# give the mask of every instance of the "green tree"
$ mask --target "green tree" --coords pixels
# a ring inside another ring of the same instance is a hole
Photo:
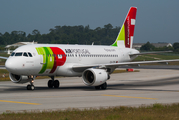
[[[113,27],[111,24],[106,24],[108,25],[104,25],[106,37],[107,35],[108,37],[111,30]]]
[[[28,35],[30,36],[30,41],[35,41],[44,43],[42,39],[41,40],[41,35],[39,30],[35,29],[32,31],[32,35]]]
[[[159,48],[155,47],[154,51],[165,51],[174,50],[174,48],[170,46],[169,47],[166,46],[162,47],[157,47]]]
[[[117,36],[120,29],[120,27],[118,27],[112,28],[114,27],[110,24],[108,24],[103,27],[104,28],[98,27],[93,30],[92,28],[91,30],[89,25],[85,26],[80,25],[78,26],[56,26],[53,28],[49,29],[49,33],[45,34],[41,34],[39,30],[35,29],[34,29],[30,35],[29,33],[26,37],[26,33],[22,31],[13,31],[9,34],[8,32],[3,33],[5,34],[0,34],[0,44],[6,46],[4,45],[12,44],[16,42],[24,41],[28,41],[30,42],[35,41],[39,43],[43,43],[64,44],[92,44],[92,42],[96,42],[93,44],[98,45],[96,44],[106,45],[110,45],[115,41],[116,37]]]
[[[173,44],[174,52],[175,52],[179,53],[179,43],[177,42]]]
[[[41,32],[36,29],[35,28],[32,32],[32,35],[36,35],[41,34],[39,33]]]
[[[151,44],[150,43],[150,42],[145,43],[147,44],[141,45],[143,46],[139,49],[142,50],[151,51],[155,49],[155,46]]]
[[[5,45],[5,44],[2,33],[0,33],[0,45]]]

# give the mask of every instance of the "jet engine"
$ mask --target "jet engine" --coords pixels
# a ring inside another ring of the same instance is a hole
[[[90,68],[86,70],[85,70],[82,75],[83,81],[85,85],[90,86],[98,86],[106,82],[109,78],[109,76],[107,72],[105,71],[107,70],[102,69],[98,69]]]
[[[20,83],[21,84],[29,82],[29,81],[33,79],[28,76],[17,75],[10,73],[9,73],[10,80],[14,83]]]

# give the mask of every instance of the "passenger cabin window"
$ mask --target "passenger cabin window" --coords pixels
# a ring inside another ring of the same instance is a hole
[[[14,52],[9,56],[14,56],[15,52]]]
[[[25,51],[23,55],[23,56],[28,57],[27,53]]]
[[[16,53],[15,56],[22,56],[22,53]]]
[[[32,54],[28,52],[29,57],[32,57]]]

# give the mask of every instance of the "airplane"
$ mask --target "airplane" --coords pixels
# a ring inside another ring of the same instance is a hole
[[[132,6],[129,10],[127,15],[117,37],[115,41],[112,45],[108,46],[94,45],[74,45],[52,44],[39,44],[25,45],[15,49],[9,57],[0,57],[0,58],[7,59],[5,63],[5,68],[9,71],[9,75],[10,79],[13,83],[20,83],[18,84],[30,82],[27,86],[27,90],[34,90],[35,88],[33,83],[36,76],[48,76],[52,79],[48,81],[48,88],[59,88],[60,84],[59,80],[55,80],[55,76],[78,77],[82,77],[83,81],[86,86],[94,86],[98,90],[105,90],[107,87],[107,83],[106,81],[110,79],[110,74],[118,67],[122,65],[129,65],[150,63],[171,62],[175,61],[179,61],[179,59],[171,60],[148,61],[130,62],[138,56],[138,55],[155,53],[156,52],[141,53],[137,50],[132,48],[136,18],[137,8]]]

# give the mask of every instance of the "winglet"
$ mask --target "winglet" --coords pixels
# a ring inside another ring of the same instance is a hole
[[[137,8],[135,7],[131,7],[129,10],[129,11],[126,17],[122,26],[122,28],[121,28],[116,40],[112,45],[112,46],[124,48],[132,48],[133,41],[134,31],[136,18]]]

